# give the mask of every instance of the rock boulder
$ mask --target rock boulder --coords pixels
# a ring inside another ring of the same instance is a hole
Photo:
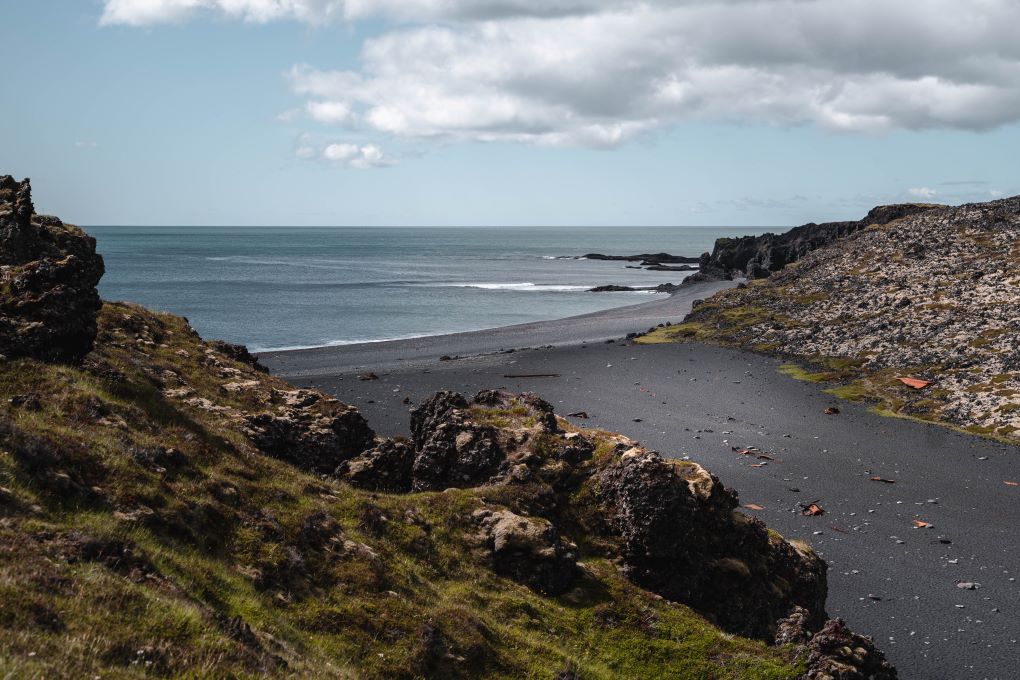
[[[735,511],[738,504],[736,495],[700,466],[682,461],[666,460],[654,453],[634,446],[596,472],[593,478],[594,513],[609,534],[619,536],[622,562],[631,580],[671,600],[682,601],[709,617],[726,630],[750,637],[775,639],[777,622],[798,605],[811,614],[807,625],[817,626],[823,621],[826,592],[826,564],[809,550],[800,550],[767,530],[762,522]]]
[[[814,634],[804,648],[807,654],[807,671],[801,676],[801,680],[896,680],[898,675],[895,669],[886,659],[883,653],[876,649],[871,638],[853,633],[841,619],[833,619],[826,622],[822,628]]]
[[[374,433],[356,408],[331,399],[321,399],[308,403],[298,402],[277,411],[244,416],[244,430],[262,453],[291,463],[303,469],[320,474],[334,473],[338,466],[370,447],[374,439]]]
[[[410,492],[412,488],[412,469],[415,457],[414,449],[407,441],[385,440],[373,448],[341,464],[336,470],[335,474],[355,487],[377,491],[400,493]]]
[[[481,509],[472,514],[481,529],[480,537],[483,544],[490,553],[495,571],[545,594],[554,595],[560,594],[570,589],[579,575],[576,546],[562,540],[554,526],[546,519],[524,517],[507,510]]]

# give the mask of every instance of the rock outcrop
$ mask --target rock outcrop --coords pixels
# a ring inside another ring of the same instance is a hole
[[[879,226],[860,230],[830,245],[812,251],[795,264],[753,285],[720,293],[696,306],[684,323],[666,331],[677,333],[695,333],[704,339],[814,362],[837,380],[855,383],[847,392],[881,399],[895,412],[1015,439],[1020,437],[1020,317],[1015,296],[1020,283],[1020,196],[986,203],[924,209]],[[918,389],[900,383],[898,377],[921,378],[928,386]],[[882,219],[903,215],[875,209]]]
[[[97,316],[101,303],[96,287],[104,271],[103,259],[95,250],[95,240],[77,228],[63,223],[58,218],[34,214],[29,179],[18,183],[10,176],[0,176],[0,354],[9,358],[31,357],[46,361],[78,363],[92,350],[97,333]]]
[[[666,598],[690,605],[727,631],[761,639],[774,640],[779,622],[797,608],[805,613],[804,630],[817,630],[825,620],[826,566],[808,549],[796,547],[768,530],[762,522],[738,512],[737,496],[695,463],[665,459],[624,437],[601,435],[602,455],[589,433],[564,431],[549,404],[534,396],[484,390],[471,401],[456,393],[440,392],[412,411],[413,453],[407,443],[387,442],[344,464],[337,472],[353,485],[380,491],[441,490],[451,487],[492,489],[486,496],[508,508],[488,508],[474,514],[497,571],[545,592],[563,592],[571,583],[576,550],[568,538],[561,538],[562,526],[582,530],[603,556],[617,561],[631,581]]]
[[[699,260],[699,272],[686,280],[690,282],[730,279],[737,275],[752,279],[763,278],[804,257],[807,253],[846,237],[871,225],[883,225],[905,217],[927,211],[939,207],[925,204],[900,204],[875,207],[863,220],[817,224],[810,223],[781,234],[768,233],[758,236],[746,236],[738,238],[721,238],[716,241],[712,253],[704,253]]]
[[[609,261],[617,261],[640,262],[640,265],[645,267],[658,266],[666,264],[680,264],[684,263],[691,264],[699,262],[697,257],[673,255],[662,251],[661,253],[628,255],[607,255],[599,253],[590,253],[582,256],[582,259]]]
[[[412,491],[415,450],[407,441],[384,440],[374,447],[343,463],[336,469],[335,474],[356,487],[376,491],[406,493]]]
[[[539,518],[522,517],[508,510],[481,509],[473,513],[473,517],[480,527],[480,537],[484,547],[488,550],[496,572],[522,583],[544,594],[557,595],[567,591],[572,587],[579,575],[577,563],[577,546],[564,542],[550,521]]]
[[[251,354],[246,345],[230,343],[220,340],[214,340],[207,343],[213,348],[231,359],[247,365],[262,373],[269,373],[268,368],[259,362],[258,356]]]
[[[875,648],[872,638],[852,633],[842,619],[828,620],[821,629],[811,635],[804,627],[804,616],[802,611],[795,611],[791,617],[781,622],[778,644],[795,644],[799,649],[799,656],[806,659],[807,671],[801,676],[801,680],[895,680],[898,676],[896,669],[887,661],[883,653]]]
[[[666,460],[651,452],[633,446],[594,473],[592,486],[597,503],[597,515],[603,518],[609,533],[621,539],[621,557],[631,580],[672,600],[683,601],[713,619],[720,627],[750,637],[775,638],[777,622],[796,605],[811,613],[808,627],[816,627],[825,620],[826,564],[807,549],[800,549],[769,533],[763,522],[734,511],[738,506],[737,496],[699,466],[687,462]]]
[[[413,467],[412,487],[415,491],[440,490],[450,487],[464,487],[480,485],[494,475],[504,456],[498,441],[498,433],[494,427],[476,422],[463,412],[467,405],[461,396],[442,392],[415,410],[412,423],[412,433],[417,449]],[[414,422],[420,423],[416,429]]]
[[[679,285],[668,283],[663,283],[656,286],[638,287],[626,286],[613,284],[598,286],[587,290],[587,292],[641,292],[646,291],[651,292],[674,293],[681,289]],[[688,269],[675,269],[681,271],[688,271]],[[689,268],[692,272],[695,268]]]
[[[343,463],[356,456],[372,445],[375,434],[356,408],[309,391],[298,391],[307,393],[307,398],[293,401],[275,412],[264,412],[244,417],[245,431],[259,450],[264,454],[287,461],[303,469],[322,474],[332,473]]]

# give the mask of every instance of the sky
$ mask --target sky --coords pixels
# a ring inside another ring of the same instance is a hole
[[[37,209],[83,225],[641,225],[790,226],[807,222],[858,218],[876,204],[911,201],[960,203],[1020,194],[1020,39],[1020,4],[1014,0],[249,0],[0,0],[0,56],[6,72],[0,94],[0,173],[32,177]]]

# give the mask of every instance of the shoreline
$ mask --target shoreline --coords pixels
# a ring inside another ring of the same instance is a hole
[[[678,322],[690,311],[694,300],[706,298],[721,290],[737,285],[738,281],[721,281],[692,284],[665,298],[568,317],[472,331],[389,340],[371,341],[257,353],[261,361],[276,375],[285,379],[308,376],[335,375],[360,369],[387,370],[418,367],[439,362],[442,357],[461,360],[482,356],[529,349],[580,345],[624,338],[628,333],[644,331],[661,323]]]

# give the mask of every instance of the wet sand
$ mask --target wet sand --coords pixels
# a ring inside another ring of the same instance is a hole
[[[709,297],[717,291],[733,286],[735,282],[718,282],[692,285],[673,295],[659,296],[648,302],[561,319],[523,324],[470,332],[384,342],[355,344],[259,354],[265,364],[272,368],[274,373],[289,379],[305,376],[328,375],[354,370],[396,370],[432,365],[444,356],[465,357],[496,353],[512,349],[578,345],[585,341],[596,342],[624,337],[628,332],[641,331],[664,322],[676,322],[689,312],[692,300]]]

